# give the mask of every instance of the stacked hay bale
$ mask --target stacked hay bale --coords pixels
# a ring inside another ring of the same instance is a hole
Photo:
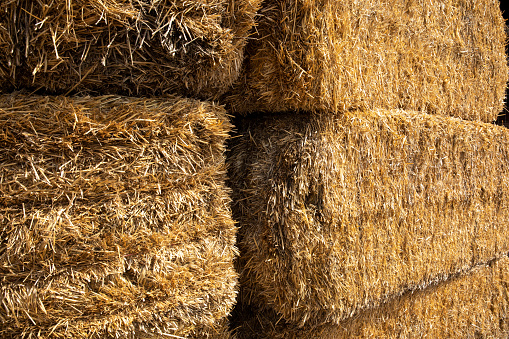
[[[507,295],[507,286],[509,282],[509,260],[505,257],[477,267],[466,275],[454,277],[447,281],[432,286],[424,290],[406,293],[379,308],[366,311],[338,325],[327,324],[300,328],[281,319],[271,310],[258,311],[255,318],[251,315],[243,315],[250,321],[242,324],[240,338],[259,338],[296,339],[312,338],[325,339],[354,338],[441,338],[506,338],[509,334],[509,324],[507,317],[509,310],[509,299]]]
[[[507,77],[504,23],[497,0],[446,0],[437,2],[429,0],[409,1],[402,0],[390,1],[375,0],[339,1],[268,0],[264,2],[253,43],[249,46],[245,69],[234,90],[225,99],[234,111],[241,113],[265,112],[281,112],[299,110],[310,112],[335,112],[356,109],[392,109],[399,108],[460,117],[471,120],[494,121],[502,108]]]
[[[263,0],[245,0],[233,1],[13,0],[0,2],[0,92],[24,89],[51,95],[90,94],[96,97],[47,97],[18,94],[0,96],[0,272],[0,333],[2,337],[139,338],[147,337],[226,338],[231,336],[225,318],[235,302],[237,276],[233,269],[235,233],[225,181],[224,144],[231,127],[222,107],[185,98],[220,99],[234,114],[267,113],[237,120],[240,136],[231,140],[230,166],[236,217],[241,224],[239,265],[243,289],[236,320],[242,336],[250,337],[249,325],[258,329],[257,337],[341,337],[350,332],[362,337],[446,333],[451,324],[470,322],[478,327],[490,320],[500,326],[480,330],[478,334],[497,335],[506,330],[505,299],[506,261],[499,259],[509,250],[507,201],[509,132],[492,124],[502,107],[508,74],[503,20],[496,0],[343,1]],[[475,290],[487,301],[466,305],[476,283],[490,283]],[[470,288],[457,307],[449,301],[463,291],[458,285]],[[155,100],[117,95],[165,96]],[[443,312],[465,312],[462,316],[443,316]],[[430,318],[435,333],[423,328]],[[475,268],[490,263],[495,269]],[[437,306],[424,307],[433,298]],[[467,330],[453,334],[475,335]]]
[[[57,337],[76,338],[139,337],[143,334],[206,338],[227,337],[229,332],[224,321],[235,301],[237,276],[232,264],[236,254],[234,225],[231,216],[228,191],[225,186],[224,144],[231,126],[222,107],[179,97],[152,100],[110,96],[75,98],[9,95],[0,97],[0,237],[0,305],[0,337],[5,338]]]
[[[235,194],[237,217],[242,226],[240,246],[245,260],[241,284],[248,302],[261,302],[277,311],[288,321],[300,324],[328,322],[338,323],[361,310],[373,307],[406,291],[424,287],[506,254],[509,249],[509,217],[507,202],[509,194],[509,131],[502,127],[484,123],[468,122],[455,118],[434,116],[419,112],[378,110],[346,112],[338,116],[289,115],[251,121],[244,128],[231,157],[231,180]]]
[[[329,336],[339,338],[355,328],[355,317],[361,314],[383,314],[391,309],[384,304],[394,303],[404,295],[413,301],[412,291],[422,290],[438,298],[454,298],[454,290],[431,294],[430,288],[503,256],[509,251],[507,201],[509,194],[509,131],[491,124],[503,107],[508,71],[504,49],[506,38],[498,0],[457,1],[310,1],[265,1],[259,21],[257,38],[249,45],[245,69],[234,90],[222,97],[233,111],[240,114],[263,113],[237,120],[240,137],[231,140],[230,181],[234,191],[234,217],[240,221],[241,285],[240,309],[262,309],[249,320],[248,312],[239,312],[236,319],[240,327],[249,326],[252,319],[267,318],[257,337],[277,338],[292,337],[293,331],[315,338],[325,327]],[[432,326],[447,326],[467,319],[487,303],[469,309],[465,318],[450,316]],[[388,323],[376,335],[391,337],[397,329]],[[492,318],[504,328],[508,322],[502,310]],[[487,289],[486,298],[495,298],[497,289]],[[402,320],[399,329],[414,326]],[[429,311],[429,317],[437,317],[438,311]],[[377,326],[372,317],[365,320]],[[420,317],[421,324],[430,318]]]
[[[178,94],[203,98],[214,97],[225,91],[238,77],[243,58],[243,51],[250,31],[254,24],[254,16],[261,0],[239,0],[188,1],[152,0],[137,1],[107,0],[39,1],[15,0],[0,2],[0,46],[3,52],[0,56],[0,90],[9,90],[21,88],[42,89],[50,93],[59,94],[87,91],[91,93],[108,94],[145,95]]]

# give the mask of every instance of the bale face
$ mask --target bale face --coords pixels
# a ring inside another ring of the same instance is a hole
[[[309,338],[328,339],[351,338],[432,338],[506,338],[509,334],[509,321],[507,314],[509,307],[509,299],[507,293],[507,287],[509,283],[509,260],[505,258],[476,268],[467,274],[412,293],[407,293],[385,305],[362,313],[337,325],[329,324],[313,327],[298,328],[295,324],[285,323],[276,313],[269,311],[261,311],[249,315],[246,309],[243,315],[248,317],[239,318],[238,339],[302,339]]]
[[[261,119],[246,119],[230,156],[231,184],[234,189],[234,218],[240,222],[241,284],[246,290],[245,303],[269,305],[288,321],[295,323],[339,322],[363,309],[368,309],[408,290],[420,288],[503,254],[509,249],[508,211],[509,132],[504,127],[399,110],[353,111],[339,116],[313,116],[289,114],[284,116]]]
[[[227,89],[237,77],[242,63],[244,46],[250,30],[254,24],[254,17],[260,0],[172,1],[168,0],[158,1],[153,0],[133,1],[109,0],[39,1],[17,0],[0,3],[0,45],[5,52],[0,57],[0,89],[24,88],[43,89],[51,93],[59,94],[82,91],[136,95],[158,95],[166,93],[177,93],[188,96],[209,97],[217,95]]]
[[[0,337],[5,338],[53,337],[78,338],[138,337],[142,334],[189,336],[199,333],[212,338],[235,302],[237,276],[232,263],[236,255],[235,238],[236,229],[231,217],[229,192],[225,185],[225,142],[231,126],[222,107],[173,96],[163,100],[135,99],[114,96],[71,98],[15,95],[0,97],[0,277]]]
[[[197,330],[187,337],[185,338],[194,339],[234,339],[238,338],[231,332],[234,332],[229,329],[229,325],[228,321],[224,321],[214,326],[204,327]],[[166,339],[170,337],[167,334],[157,335],[147,335],[143,333],[136,333],[136,339]]]
[[[339,1],[270,0],[265,2],[260,12],[257,33],[248,48],[245,70],[234,89],[225,99],[234,111],[245,114],[258,111],[283,112],[294,110],[328,112],[367,108],[422,110],[432,113],[488,122],[494,121],[503,107],[508,71],[504,49],[506,40],[504,21],[497,0],[450,0],[437,3],[429,0],[411,1],[402,0],[392,1],[353,0]]]

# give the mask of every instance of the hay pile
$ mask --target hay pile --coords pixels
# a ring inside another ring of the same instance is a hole
[[[74,98],[13,95],[0,96],[0,338],[121,338],[141,337],[141,333],[207,338],[228,336],[224,319],[235,302],[237,277],[232,260],[237,255],[234,224],[231,217],[229,192],[225,185],[224,144],[231,126],[222,107],[174,96],[160,101],[112,96]]]
[[[364,312],[338,325],[330,324],[313,327],[298,328],[279,319],[274,313],[269,311],[259,313],[254,317],[244,318],[242,324],[238,329],[240,339],[303,339],[307,338],[328,339],[351,338],[385,338],[389,339],[404,338],[507,338],[509,334],[509,298],[507,292],[509,281],[509,260],[504,258],[476,268],[470,273],[413,293],[407,293],[401,297],[379,308]]]
[[[414,1],[350,0],[341,1],[267,0],[260,11],[257,34],[248,48],[245,70],[234,91],[225,98],[234,112],[246,113],[263,111],[282,112],[293,110],[329,112],[357,109],[400,109],[425,111],[429,113],[459,117],[470,120],[494,121],[502,109],[508,70],[505,53],[505,27],[498,0],[450,0],[437,2],[429,0]]]
[[[223,0],[201,1],[146,0],[136,1],[114,0],[43,0],[39,1],[19,0],[0,1],[0,46],[5,53],[0,54],[0,90],[8,91],[17,88],[43,89],[50,93],[60,94],[84,91],[101,94],[158,95],[167,93],[204,98],[217,95],[225,91],[238,77],[244,54],[244,47],[254,23],[254,16],[261,0]]]
[[[509,248],[509,130],[499,126],[400,110],[351,111],[337,117],[290,113],[276,117],[247,118],[239,126],[241,136],[236,140],[229,159],[231,170],[230,182],[234,190],[234,218],[240,222],[241,284],[245,291],[243,303],[266,305],[278,312],[288,321],[300,325],[327,322],[338,323],[362,310],[374,307],[409,290],[422,288],[506,253]]]

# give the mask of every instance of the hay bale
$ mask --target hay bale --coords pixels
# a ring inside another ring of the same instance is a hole
[[[408,293],[378,308],[364,312],[357,316],[347,320],[338,325],[326,324],[320,326],[299,328],[280,319],[277,314],[268,310],[249,314],[247,308],[243,315],[248,317],[238,319],[238,339],[296,339],[315,338],[319,339],[362,338],[507,338],[509,334],[509,299],[508,295],[509,273],[509,260],[504,258],[476,268],[464,276],[455,277],[445,282],[412,293]]]
[[[244,303],[268,305],[292,323],[340,322],[364,309],[371,308],[406,291],[423,287],[506,253],[509,248],[509,175],[509,131],[501,126],[399,110],[351,111],[339,116],[319,116],[293,113],[271,118],[247,118],[238,124],[241,136],[232,140],[233,145],[229,161],[231,168],[230,182],[233,189],[234,218],[240,222],[239,245],[241,252],[241,285],[246,290]]]
[[[154,100],[111,96],[74,98],[15,95],[0,98],[0,338],[109,338],[131,338],[135,333],[168,334],[185,337],[213,338],[235,302],[237,278],[232,262],[237,252],[235,245],[236,228],[231,217],[229,192],[225,185],[225,142],[231,127],[223,107],[177,97]]]
[[[244,76],[240,78],[233,91],[225,99],[234,111],[246,114],[259,111],[284,112],[295,110],[328,112],[367,108],[404,109],[492,122],[503,107],[508,71],[504,49],[506,41],[505,26],[497,0],[410,1],[354,0],[341,1],[267,0],[260,11],[257,33],[247,49]]]
[[[172,93],[203,98],[215,96],[225,91],[237,78],[242,64],[244,47],[254,23],[254,16],[261,0],[165,1],[152,0],[136,1],[110,0],[36,1],[17,0],[0,2],[0,45],[5,53],[0,54],[0,89],[9,90],[16,88],[44,89],[47,93],[60,94],[86,91],[100,94],[157,95]]]
[[[192,336],[187,338],[194,339],[236,339],[237,337],[229,327],[229,322],[225,320],[221,322],[212,327],[205,327],[195,331]],[[167,339],[172,337],[164,334],[159,335],[155,335],[143,333],[136,333],[135,339]]]

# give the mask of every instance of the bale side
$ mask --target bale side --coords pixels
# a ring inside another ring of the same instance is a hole
[[[247,59],[243,76],[225,99],[233,111],[245,114],[259,111],[284,112],[293,110],[314,111],[327,113],[346,110],[380,108],[389,109],[400,108],[487,122],[493,122],[503,109],[508,71],[505,53],[506,38],[504,21],[497,0],[452,0],[436,2],[431,0],[413,1],[352,0],[342,1],[267,0],[260,11],[257,33],[247,49]]]
[[[479,266],[464,276],[457,277],[422,290],[408,293],[378,308],[364,312],[337,325],[329,324],[313,327],[299,328],[280,319],[276,313],[267,310],[254,312],[247,309],[237,320],[238,339],[299,339],[312,338],[323,339],[356,338],[496,338],[506,338],[509,334],[509,299],[508,295],[509,273],[509,259],[503,258],[488,265]]]
[[[14,95],[0,97],[0,276],[0,337],[5,338],[28,338],[35,335],[41,338],[130,338],[134,333],[165,334],[188,336],[205,328],[214,329],[224,322],[235,301],[238,277],[232,264],[237,252],[235,245],[236,228],[231,217],[229,191],[225,185],[225,141],[231,128],[224,109],[216,105],[175,97],[160,100],[138,99],[112,96],[73,98]]]
[[[246,291],[244,303],[267,305],[280,313],[286,320],[294,323],[339,322],[363,309],[369,309],[406,291],[421,288],[504,254],[509,250],[509,220],[508,207],[509,185],[509,130],[499,126],[413,112],[377,110],[351,112],[338,116],[314,116],[290,114],[274,118],[245,119],[239,137],[231,139],[233,146],[229,161],[231,169],[230,182],[234,190],[234,218],[240,222],[241,284]]]
[[[224,321],[213,326],[199,328],[191,334],[189,335],[188,339],[237,339],[236,335],[229,327],[228,321]],[[138,339],[166,339],[169,337],[163,334],[164,335],[146,336],[141,335],[136,337]]]
[[[42,89],[51,94],[63,94],[87,91],[99,94],[156,95],[172,93],[203,98],[215,96],[225,91],[238,77],[244,54],[244,47],[254,23],[254,16],[261,0],[163,1],[80,0],[66,1],[42,1],[16,0],[0,2],[0,45],[5,53],[0,54],[0,90],[9,90],[23,88]]]

